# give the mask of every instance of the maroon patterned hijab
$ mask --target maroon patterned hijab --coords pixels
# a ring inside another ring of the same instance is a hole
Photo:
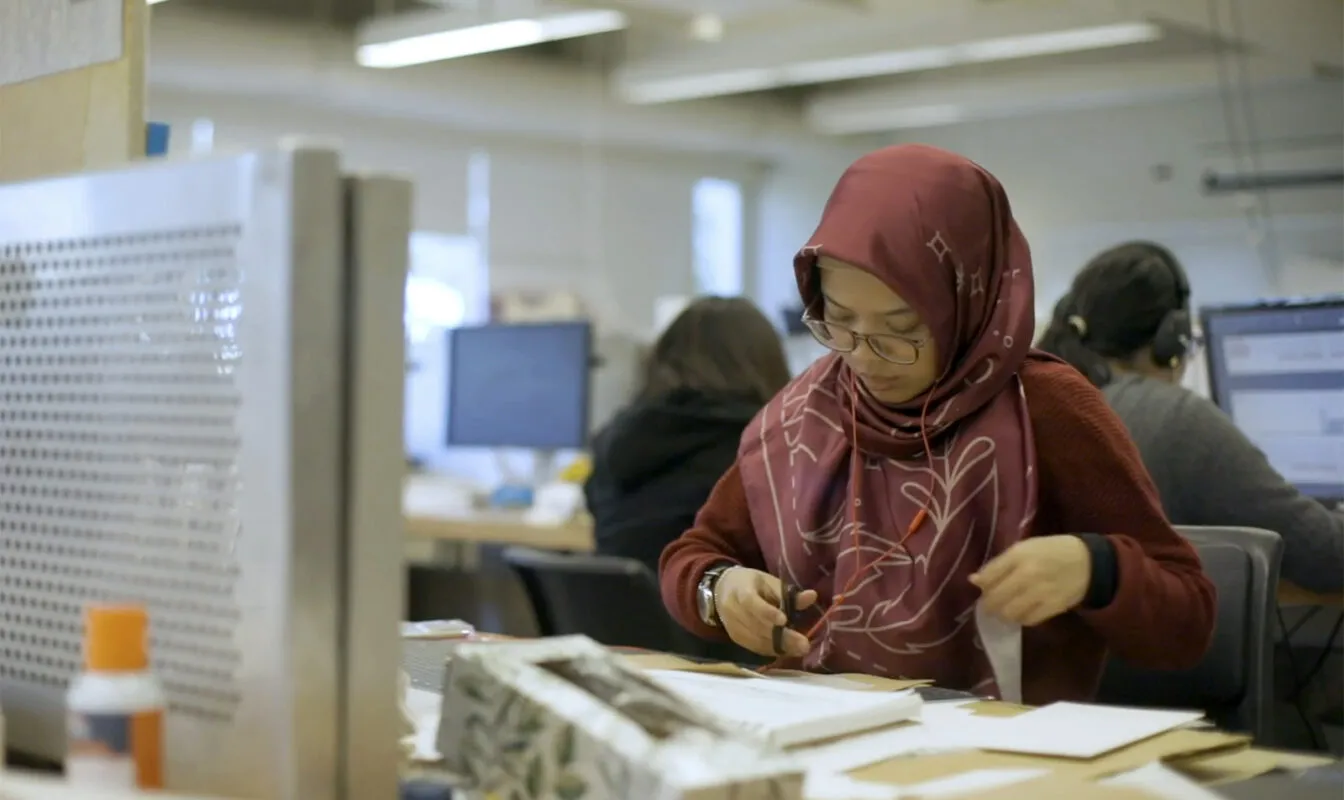
[[[940,352],[940,379],[929,392],[900,407],[883,406],[860,389],[839,355],[824,356],[775,397],[744,433],[739,462],[758,540],[772,572],[788,582],[819,591],[819,608],[827,608],[858,570],[864,574],[827,620],[804,664],[814,669],[933,679],[950,688],[998,691],[976,635],[973,610],[979,595],[968,576],[1027,533],[1036,507],[1034,444],[1018,371],[1027,357],[1035,323],[1030,254],[999,181],[968,159],[927,146],[900,144],[863,156],[844,173],[829,199],[816,232],[794,260],[802,300],[812,309],[818,299],[816,260],[822,254],[872,273],[910,304],[929,327]],[[892,550],[922,508],[927,518],[899,549]],[[923,426],[933,453],[925,453]]]

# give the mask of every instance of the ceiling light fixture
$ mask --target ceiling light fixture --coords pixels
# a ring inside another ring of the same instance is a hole
[[[735,94],[750,91],[875,77],[946,68],[963,64],[993,62],[1085,51],[1156,41],[1163,37],[1163,28],[1149,22],[1130,22],[1017,36],[992,38],[941,46],[877,52],[789,63],[771,67],[740,68],[713,72],[670,74],[658,77],[641,77],[637,72],[618,77],[618,89],[628,102],[649,104]],[[742,88],[746,74],[752,76],[747,88]]]
[[[808,112],[809,124],[817,132],[829,135],[846,135],[879,131],[890,131],[948,126],[966,122],[971,118],[965,107],[953,104],[879,108],[851,109],[840,115]]]
[[[504,18],[490,18],[468,12],[432,12],[375,18],[361,25],[357,33],[356,61],[362,66],[376,68],[396,68],[524,47],[546,42],[589,36],[624,29],[629,24],[626,16],[618,11],[602,9],[557,9],[546,11],[539,8],[527,15]]]
[[[722,40],[725,32],[725,25],[723,19],[716,14],[702,13],[694,16],[690,24],[690,34],[693,39],[705,42],[717,42]]]

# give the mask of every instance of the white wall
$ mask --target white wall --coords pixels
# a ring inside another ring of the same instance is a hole
[[[870,148],[852,146],[828,158],[811,158],[781,164],[771,169],[761,184],[757,198],[755,264],[754,296],[774,322],[782,325],[781,309],[794,307],[798,301],[792,258],[815,230],[825,203],[835,183],[848,165]]]
[[[1275,192],[1268,195],[1274,218],[1275,245],[1284,267],[1278,274],[1266,273],[1257,243],[1263,238],[1248,226],[1242,197],[1202,195],[1199,180],[1206,168],[1232,172],[1236,166],[1221,145],[1229,141],[1223,107],[1215,97],[1134,108],[1083,112],[934,129],[903,137],[957,150],[981,162],[1002,180],[1033,249],[1039,306],[1045,314],[1081,265],[1098,251],[1128,238],[1151,238],[1170,246],[1189,268],[1196,303],[1236,302],[1268,295],[1305,294],[1344,288],[1344,195],[1339,188]],[[1339,167],[1344,155],[1344,98],[1336,82],[1255,95],[1252,103],[1264,170]],[[1151,170],[1160,163],[1172,167],[1170,181],[1156,181]]]
[[[1274,243],[1283,267],[1276,273],[1264,270],[1263,237],[1248,226],[1244,198],[1203,196],[1198,179],[1206,168],[1232,172],[1236,166],[1221,145],[1228,141],[1223,108],[1215,97],[1139,107],[1090,111],[937,128],[907,133],[892,141],[920,141],[964,153],[985,165],[1003,181],[1034,252],[1039,313],[1045,315],[1081,265],[1096,252],[1126,239],[1151,238],[1170,246],[1189,268],[1196,304],[1236,302],[1262,297],[1344,291],[1344,193],[1338,188],[1270,193]],[[832,185],[847,164],[845,159],[812,159],[773,171],[762,186],[758,243],[758,295],[771,309],[797,301],[789,259],[812,231]],[[1253,104],[1265,170],[1339,167],[1344,157],[1344,97],[1335,83],[1255,95]],[[1170,181],[1154,181],[1152,168],[1162,163],[1173,168]]]
[[[490,254],[493,286],[563,286],[579,289],[599,320],[608,328],[638,335],[652,332],[657,298],[692,292],[692,188],[699,178],[711,176],[741,181],[746,193],[753,194],[765,166],[745,160],[655,152],[616,151],[606,147],[533,146],[526,148],[492,148],[492,206]]]
[[[214,124],[217,151],[267,146],[286,136],[299,135],[339,145],[350,168],[400,173],[415,179],[415,228],[456,234],[467,232],[467,162],[474,148],[490,154],[491,217],[488,255],[492,288],[565,288],[579,292],[603,329],[642,336],[652,329],[654,305],[659,296],[689,292],[692,280],[691,188],[700,177],[713,176],[741,181],[751,198],[766,166],[744,157],[621,148],[446,131],[421,123],[383,119],[258,99],[231,98],[151,88],[150,118],[172,124],[171,153],[189,151],[191,121],[208,117]],[[755,242],[747,241],[746,261],[752,261]]]

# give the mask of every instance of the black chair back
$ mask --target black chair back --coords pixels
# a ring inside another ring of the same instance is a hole
[[[1177,527],[1194,545],[1205,571],[1218,590],[1217,623],[1210,649],[1200,664],[1190,670],[1166,672],[1139,669],[1114,658],[1108,663],[1098,696],[1100,702],[1121,705],[1204,710],[1220,728],[1249,732],[1259,740],[1271,735],[1273,699],[1273,627],[1283,543],[1279,534],[1257,529],[1222,527]]]
[[[548,552],[529,548],[513,547],[504,551],[504,558],[520,579],[532,603],[541,636],[583,634],[605,645],[633,647],[672,653],[694,654],[701,647],[698,640],[675,623],[663,607],[657,579],[643,563],[632,559],[595,555]]]

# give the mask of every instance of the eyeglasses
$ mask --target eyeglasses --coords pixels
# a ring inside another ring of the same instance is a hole
[[[884,360],[897,365],[907,366],[915,363],[918,359],[920,350],[927,341],[927,337],[912,338],[895,334],[861,334],[839,324],[816,318],[805,312],[801,319],[819,343],[836,352],[853,353],[861,343],[866,343],[875,355]]]

